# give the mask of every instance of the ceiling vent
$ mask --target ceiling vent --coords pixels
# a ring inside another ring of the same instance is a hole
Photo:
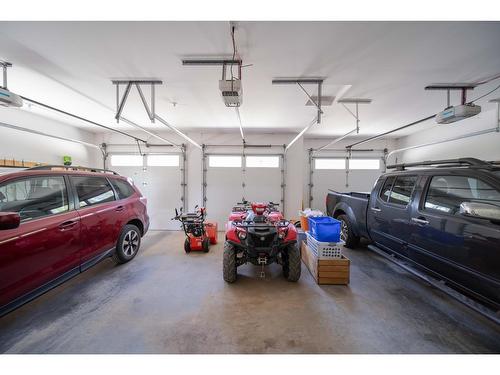
[[[333,103],[335,99],[335,96],[321,96],[321,105],[324,106],[331,106]],[[314,106],[316,107],[317,102],[318,104],[318,97],[317,95],[315,96],[311,96],[311,98],[306,102],[305,106]],[[311,100],[311,99],[315,102],[313,103]]]

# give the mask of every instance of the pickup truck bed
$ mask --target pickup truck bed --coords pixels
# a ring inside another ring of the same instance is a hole
[[[367,213],[370,197],[370,193],[357,192],[341,193],[330,189],[327,198],[326,211],[329,216],[339,219],[339,216],[344,216],[348,218],[351,225],[350,227],[356,237],[364,237],[370,239],[367,226]],[[357,241],[351,244],[356,245]],[[342,239],[346,242],[346,237]],[[349,243],[348,247],[352,247]]]

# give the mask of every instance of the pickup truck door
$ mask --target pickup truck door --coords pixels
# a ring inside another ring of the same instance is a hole
[[[414,193],[417,177],[416,175],[401,175],[399,176],[389,176],[379,182],[370,197],[367,215],[368,228],[371,239],[380,247],[385,250],[399,253],[405,256],[407,255],[407,243],[410,232],[410,218],[412,197]]]
[[[467,175],[467,170],[426,177],[425,186],[420,203],[412,213],[409,246],[411,259],[443,277],[471,291],[475,291],[500,306],[500,222],[478,217],[466,216],[460,212],[460,207],[463,202],[487,202],[500,207],[500,188],[493,180]]]

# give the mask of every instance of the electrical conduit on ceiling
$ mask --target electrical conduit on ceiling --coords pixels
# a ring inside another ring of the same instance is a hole
[[[397,153],[413,149],[415,149],[435,145],[468,138],[494,132],[499,132],[499,127],[491,128],[470,133],[450,138],[444,140],[436,141],[418,145],[397,149],[390,152],[387,156],[386,160],[386,164],[391,156]]]
[[[140,141],[147,144],[147,141],[117,129],[112,128],[82,117],[65,111],[37,101],[23,96],[21,96],[22,99],[37,105],[60,113],[77,119],[86,122],[103,128],[108,130],[113,131],[133,139],[136,141]]]
[[[0,126],[2,127],[25,132],[33,134],[40,135],[52,138],[61,140],[80,144],[89,147],[96,148],[103,152],[102,148],[98,145],[91,143],[70,138],[54,135],[35,130],[21,127],[15,125],[4,123],[5,122],[0,122]]]

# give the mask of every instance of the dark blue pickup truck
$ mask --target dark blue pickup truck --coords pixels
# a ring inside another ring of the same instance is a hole
[[[400,257],[467,294],[480,300],[496,310],[500,310],[500,164],[471,158],[395,165],[386,167],[394,170],[379,177],[371,193],[338,193],[330,190],[327,197],[327,214],[342,221],[341,236],[347,247],[356,247],[361,237],[370,240],[377,248]]]

